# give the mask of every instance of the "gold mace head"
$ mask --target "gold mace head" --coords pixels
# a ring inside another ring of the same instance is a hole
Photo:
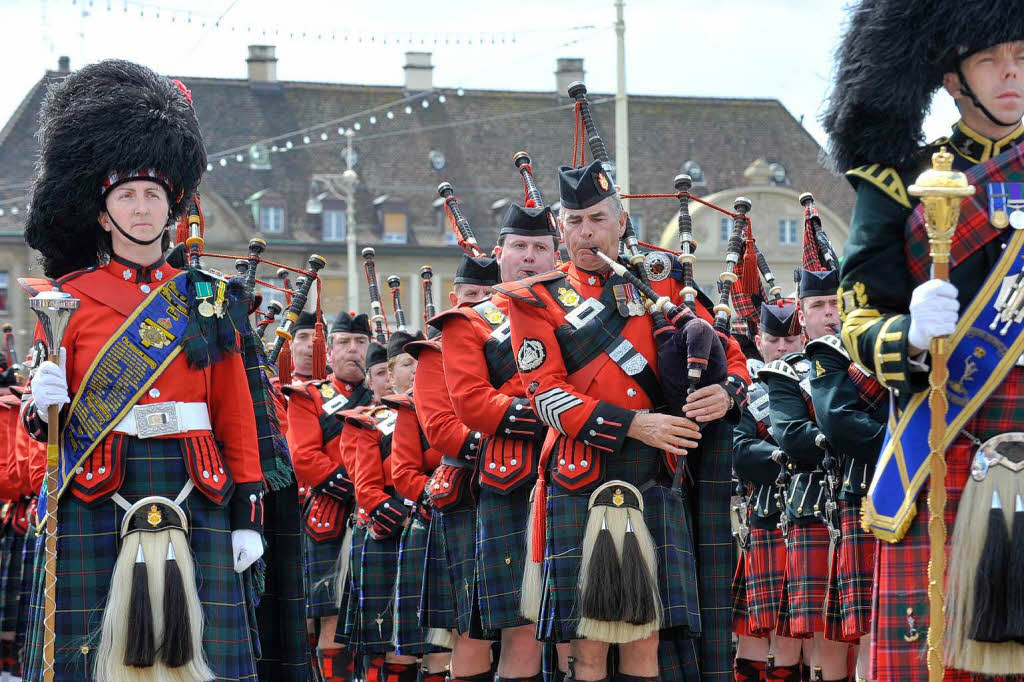
[[[953,155],[943,146],[932,157],[932,167],[921,173],[914,184],[907,188],[911,196],[920,197],[924,206],[926,223],[931,246],[933,262],[948,262],[949,246],[959,218],[961,200],[975,193],[975,187],[970,185],[964,173],[952,169]]]

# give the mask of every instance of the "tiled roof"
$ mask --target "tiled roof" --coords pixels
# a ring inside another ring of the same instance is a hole
[[[357,220],[361,245],[379,241],[373,199],[385,194],[407,202],[411,228],[409,243],[427,246],[442,244],[434,206],[437,183],[449,180],[483,246],[493,243],[496,231],[491,205],[500,198],[522,199],[522,186],[511,160],[515,150],[529,150],[540,188],[549,204],[556,200],[555,168],[570,161],[573,116],[567,99],[552,92],[466,91],[463,97],[448,92],[444,105],[433,99],[428,109],[417,105],[409,116],[397,105],[393,121],[378,112],[379,124],[370,126],[365,115],[353,143],[358,156]],[[828,173],[818,160],[822,149],[777,100],[644,96],[629,97],[631,190],[635,192],[671,192],[673,179],[687,159],[699,162],[705,173],[704,194],[747,184],[742,172],[758,157],[783,164],[794,189],[813,192],[817,200],[848,221],[854,196],[843,180]],[[192,94],[210,154],[391,103],[407,95],[400,87],[279,81],[278,86],[252,86],[248,80],[182,77]],[[246,224],[253,225],[253,212],[244,200],[263,189],[285,197],[289,240],[316,241],[320,235],[320,217],[306,214],[310,180],[314,174],[340,174],[346,167],[343,160],[344,140],[332,125],[327,143],[321,143],[319,129],[310,133],[311,145],[303,144],[301,135],[292,137],[293,149],[271,155],[272,170],[254,170],[232,157],[225,168],[216,164],[203,183],[224,198]],[[34,134],[45,81],[60,75],[50,71],[30,92],[0,134],[0,187],[30,182],[37,148]],[[659,231],[679,207],[671,200],[632,203],[647,229]],[[614,103],[608,95],[591,93],[596,120],[609,149],[614,151]],[[439,171],[430,166],[430,150],[443,152],[447,166]],[[0,203],[28,191],[0,188]],[[0,232],[14,229],[10,215],[0,218]]]

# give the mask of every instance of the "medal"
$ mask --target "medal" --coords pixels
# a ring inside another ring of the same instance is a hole
[[[204,317],[212,317],[215,313],[214,307],[209,300],[213,294],[212,285],[208,282],[200,281],[196,283],[196,295],[200,302],[197,307],[199,314]]]
[[[639,293],[632,284],[627,283],[623,284],[613,285],[613,291],[616,302],[617,310],[622,317],[639,316],[645,315],[645,308]]]
[[[988,197],[989,219],[991,224],[998,229],[1003,229],[1010,225],[1016,229],[1024,229],[1024,183],[1002,182],[998,183],[987,183],[986,190]]]

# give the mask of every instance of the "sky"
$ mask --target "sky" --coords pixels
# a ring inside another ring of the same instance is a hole
[[[405,50],[432,51],[435,87],[553,91],[555,60],[559,57],[583,57],[589,90],[610,93],[616,86],[615,0],[518,0],[447,0],[441,4],[407,0],[73,0],[0,0],[0,24],[7,27],[0,49],[0,126],[9,119],[30,87],[65,54],[73,67],[113,56],[139,62],[170,75],[245,78],[247,44],[276,44],[279,80],[289,80],[398,85],[402,80]],[[719,0],[697,3],[687,0],[625,0],[626,80],[629,94],[777,98],[822,145],[826,139],[817,121],[832,83],[833,53],[846,17],[846,0]],[[957,113],[948,97],[938,97],[924,128],[928,139],[946,134]]]

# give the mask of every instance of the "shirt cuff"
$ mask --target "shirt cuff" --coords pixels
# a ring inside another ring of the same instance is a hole
[[[602,451],[616,453],[621,451],[631,424],[636,415],[635,411],[623,408],[601,400],[578,432],[577,439],[581,440],[584,444]]]
[[[249,529],[254,530],[262,534],[264,525],[264,506],[263,502],[265,493],[263,482],[237,483],[230,502],[231,524],[232,530]]]

